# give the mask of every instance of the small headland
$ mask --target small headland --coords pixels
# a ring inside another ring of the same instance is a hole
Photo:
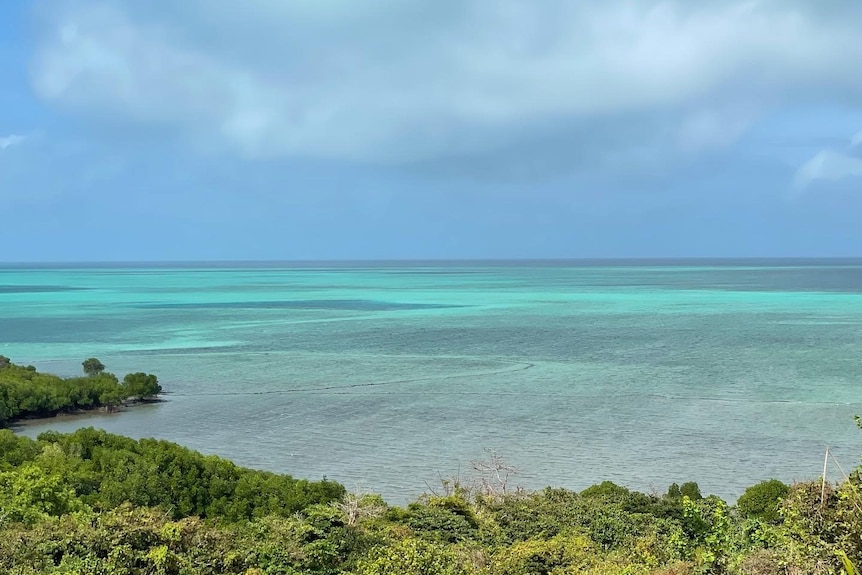
[[[5,356],[0,356],[0,428],[21,422],[57,417],[73,417],[98,412],[118,412],[139,405],[161,402],[162,388],[156,375],[141,372],[129,373],[121,380],[115,375],[106,371],[105,365],[96,358],[89,358],[82,362],[83,376],[65,378],[52,374],[40,372],[33,366],[17,365]]]

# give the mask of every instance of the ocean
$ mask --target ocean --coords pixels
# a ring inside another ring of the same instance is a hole
[[[862,436],[852,418],[862,411],[862,260],[718,260],[712,261],[600,261],[162,264],[0,267],[0,355],[62,375],[79,374],[81,360],[95,355],[119,376],[132,371],[156,372],[166,392],[164,402],[122,412],[28,422],[17,429],[26,435],[91,426],[130,436],[163,438],[249,466],[314,479],[325,477],[339,481],[351,490],[382,493],[390,502],[402,503],[439,486],[441,479],[470,473],[471,463],[495,451],[520,470],[510,483],[532,489],[548,485],[579,489],[607,479],[639,490],[663,492],[671,482],[698,481],[702,491],[733,499],[748,485],[773,477],[788,481],[818,478],[827,445],[845,470],[858,465]]]

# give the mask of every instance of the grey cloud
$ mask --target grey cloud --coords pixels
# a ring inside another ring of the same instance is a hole
[[[651,115],[664,121],[650,137],[668,148],[697,151],[733,143],[761,109],[791,99],[824,96],[862,102],[862,77],[848,72],[849,63],[862,60],[862,36],[857,33],[862,14],[856,2],[750,1],[737,0],[701,2],[639,0],[578,3],[559,0],[368,1],[320,0],[221,2],[151,2],[75,0],[39,4],[42,38],[32,66],[33,85],[40,97],[72,112],[119,121],[166,126],[199,146],[222,147],[249,156],[308,156],[382,162],[426,162],[441,158],[487,154],[548,133],[554,139],[560,125],[588,125],[614,131],[635,115]]]

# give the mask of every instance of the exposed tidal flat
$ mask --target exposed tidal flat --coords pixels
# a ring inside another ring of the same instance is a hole
[[[91,425],[129,436],[163,438],[246,465],[312,478],[329,477],[353,489],[380,492],[392,502],[404,502],[494,449],[524,471],[516,480],[527,487],[554,485],[578,489],[606,479],[638,489],[664,491],[670,482],[697,481],[703,490],[733,499],[746,487],[771,476],[787,481],[817,477],[827,444],[848,469],[862,452],[862,434],[854,426],[853,415],[862,411],[862,261],[748,261],[713,262],[596,262],[189,265],[0,268],[0,354],[65,376],[79,372],[82,358],[97,356],[116,374],[142,370],[158,374],[168,401],[108,414],[24,423],[19,429],[27,435]]]

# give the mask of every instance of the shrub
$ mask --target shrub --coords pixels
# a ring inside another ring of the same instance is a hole
[[[357,575],[466,575],[468,571],[453,550],[440,545],[414,538],[409,538],[385,547],[378,547],[373,550],[368,558],[360,563],[356,571]]]
[[[779,507],[780,503],[789,493],[790,487],[777,479],[771,479],[748,488],[738,500],[737,508],[741,516],[758,519],[772,523],[780,522]]]

